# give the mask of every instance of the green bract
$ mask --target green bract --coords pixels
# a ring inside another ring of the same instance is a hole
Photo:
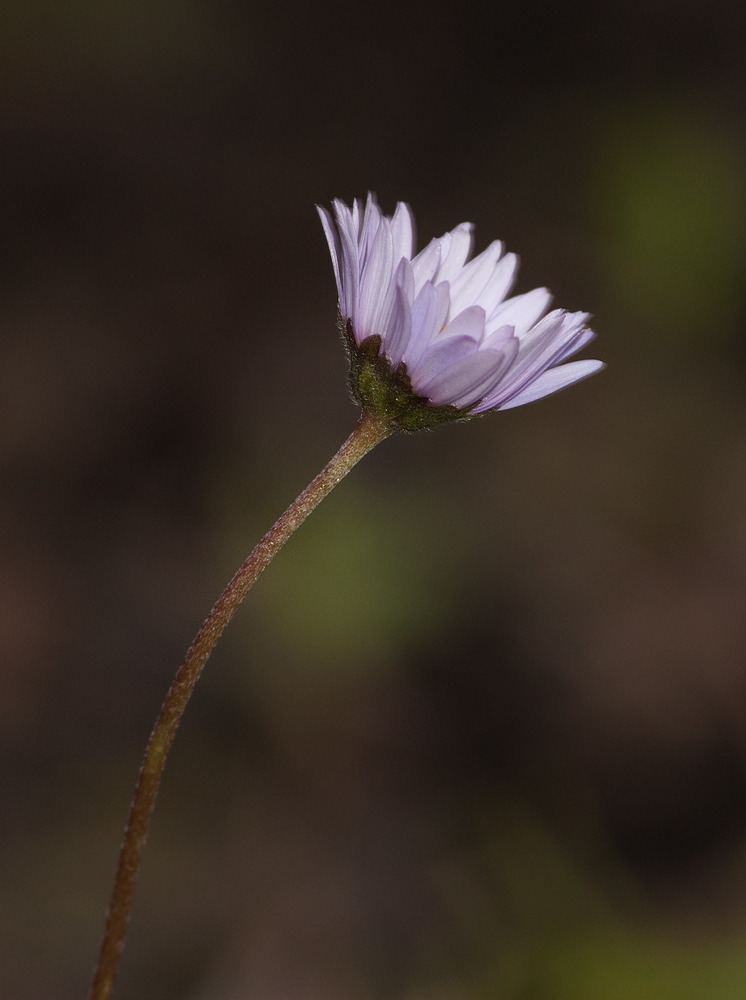
[[[469,409],[459,409],[453,406],[434,406],[427,398],[417,394],[413,389],[404,362],[393,371],[388,358],[381,351],[382,338],[378,335],[371,336],[358,345],[355,339],[351,321],[345,323],[340,316],[338,320],[350,366],[349,383],[353,398],[365,411],[385,419],[399,429],[408,432],[413,432],[428,429],[442,423],[467,420],[471,416]]]

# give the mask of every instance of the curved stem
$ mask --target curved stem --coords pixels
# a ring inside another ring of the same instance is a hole
[[[108,1000],[111,994],[125,940],[128,921],[142,854],[166,758],[181,718],[195,685],[216,642],[254,582],[301,523],[364,455],[392,432],[391,424],[364,412],[356,428],[331,461],[291,505],[261,540],[222,593],[193,642],[170,688],[149,740],[130,810],[120,855],[98,963],[88,1000]]]

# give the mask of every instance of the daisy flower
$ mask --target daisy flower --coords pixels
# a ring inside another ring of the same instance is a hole
[[[328,210],[317,206],[329,246],[338,290],[340,323],[350,357],[352,393],[364,408],[387,417],[403,430],[417,430],[446,420],[463,419],[492,410],[512,408],[546,396],[602,369],[602,362],[595,360],[565,361],[595,338],[586,324],[589,314],[549,308],[552,295],[543,287],[507,299],[516,275],[519,259],[496,240],[472,260],[473,225],[464,222],[440,238],[433,239],[418,255],[414,253],[414,218],[408,206],[400,201],[392,217],[384,216],[370,193],[364,208],[356,199],[351,210],[343,201],[334,200],[334,220]]]

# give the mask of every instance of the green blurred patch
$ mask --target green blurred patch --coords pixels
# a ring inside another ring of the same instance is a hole
[[[250,632],[246,638],[255,652],[258,640],[276,663],[278,656],[292,669],[307,675],[338,675],[344,671],[353,675],[396,655],[398,648],[440,634],[456,609],[450,608],[451,554],[443,543],[447,535],[436,510],[398,498],[394,501],[369,494],[358,484],[346,484],[343,490],[328,499],[290,541],[276,562],[268,570],[253,593]]]
[[[746,204],[744,166],[729,142],[727,132],[715,122],[663,106],[621,116],[608,131],[601,145],[597,211],[602,221],[609,281],[629,312],[639,317],[645,335],[658,335],[667,345],[695,343],[714,345],[731,337],[743,309]]]
[[[731,943],[676,943],[657,935],[643,935],[639,930],[635,933],[629,928],[619,927],[615,931],[605,928],[589,929],[583,938],[567,944],[557,953],[550,955],[530,995],[543,1000],[683,1000],[741,1000],[746,994],[746,944],[742,939]]]
[[[507,804],[494,823],[489,848],[496,904],[509,916],[491,961],[474,980],[471,995],[485,1000],[508,997],[514,1000],[741,1000],[746,994],[746,927],[728,933],[704,926],[677,933],[647,911],[641,896],[615,858],[594,838],[587,845],[575,845],[575,858],[527,810]]]

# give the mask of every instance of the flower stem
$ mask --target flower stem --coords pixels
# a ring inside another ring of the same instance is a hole
[[[149,740],[132,803],[122,845],[99,958],[88,1000],[108,1000],[112,991],[125,941],[126,931],[142,854],[166,758],[181,718],[195,685],[216,642],[249,590],[283,545],[321,501],[368,451],[392,433],[393,427],[386,421],[364,411],[356,428],[329,463],[291,505],[257,545],[220,596],[189,649],[169,690]]]

